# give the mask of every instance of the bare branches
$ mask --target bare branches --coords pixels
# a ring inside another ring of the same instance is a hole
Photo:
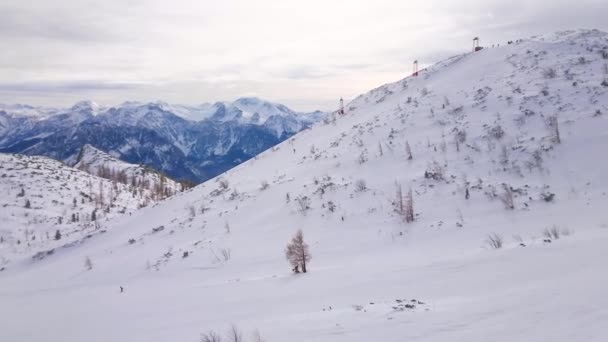
[[[503,183],[503,187],[504,191],[499,197],[499,198],[504,205],[507,210],[513,210],[514,208],[514,197],[512,188],[508,185]]]
[[[415,220],[413,194],[410,188],[404,200],[401,186],[399,183],[395,183],[396,189],[396,197],[393,203],[394,208],[397,213],[405,222],[410,223]]]
[[[222,341],[221,336],[214,332],[214,331],[210,331],[201,335],[200,342],[220,342]]]
[[[311,256],[308,248],[308,244],[304,242],[302,230],[298,230],[295,236],[292,238],[291,243],[288,244],[285,250],[285,254],[287,259],[290,263],[293,268],[293,273],[299,273],[301,268],[302,272],[305,273],[307,272],[307,263],[311,260]]]
[[[547,120],[547,124],[549,128],[552,140],[556,143],[559,144],[561,143],[561,137],[559,128],[559,124],[557,116],[549,116]]]
[[[495,233],[491,233],[486,240],[486,244],[491,248],[494,249],[498,249],[502,248],[503,244],[503,240],[501,236]]]

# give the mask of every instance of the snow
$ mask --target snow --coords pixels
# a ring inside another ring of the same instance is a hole
[[[75,241],[81,239],[88,234],[99,233],[103,221],[131,212],[156,201],[150,190],[142,186],[134,187],[116,183],[67,166],[57,161],[47,158],[4,154],[0,154],[0,187],[2,194],[0,201],[0,245],[0,268],[7,267],[12,260],[29,257],[39,252],[53,249],[65,244],[67,240]],[[103,164],[118,170],[124,170],[133,178],[131,174],[140,175],[138,167],[124,163],[107,160],[110,164]],[[141,173],[142,181],[154,185],[156,175],[150,172]],[[54,240],[56,230],[61,231],[62,236],[61,240]],[[178,187],[173,181],[167,180],[167,186]],[[88,167],[95,169],[100,165],[92,162]],[[77,222],[72,219],[73,215],[78,215]],[[94,211],[97,220],[91,220]],[[105,200],[100,199],[100,192],[104,196]],[[25,206],[28,201],[31,207]]]
[[[249,338],[256,329],[267,341],[603,341],[607,340],[608,298],[605,291],[608,221],[604,211],[608,203],[605,150],[608,140],[608,88],[600,85],[608,77],[600,51],[608,48],[608,35],[594,31],[577,32],[538,38],[458,56],[421,71],[420,75],[379,87],[346,104],[346,116],[335,115],[212,180],[155,205],[103,222],[104,231],[36,262],[28,255],[0,252],[14,260],[2,273],[0,321],[12,323],[0,329],[0,340],[123,341],[197,341],[202,333],[213,330],[223,334],[233,323]],[[302,229],[313,257],[307,274],[293,275],[284,257],[284,246],[298,229]],[[394,210],[396,183],[413,192],[416,221],[408,224]],[[491,233],[500,235],[505,242],[501,249],[491,249],[485,241]],[[513,192],[514,210],[504,207],[505,186]],[[444,179],[425,178],[424,173],[441,168]],[[310,199],[310,209],[301,210],[297,198]],[[544,230],[555,227],[561,236],[546,238]],[[557,114],[559,141],[550,120]],[[93,261],[92,271],[83,267],[86,256]],[[355,183],[363,179],[367,189],[357,191]],[[411,146],[413,160],[407,160],[406,142]],[[556,77],[546,77],[548,68],[556,69]],[[549,193],[556,194],[553,200],[542,199]],[[405,309],[404,302],[416,304]]]
[[[88,144],[83,147],[79,156],[79,160],[75,163],[74,168],[82,170],[94,175],[99,175],[102,169],[109,170],[116,174],[121,173],[131,182],[149,184],[148,188],[152,189],[156,186],[160,184],[160,179],[161,175],[157,172],[148,167],[128,163],[121,160],[116,157],[99,150]],[[181,185],[174,181],[165,177],[163,181],[166,188],[172,193],[181,191]]]

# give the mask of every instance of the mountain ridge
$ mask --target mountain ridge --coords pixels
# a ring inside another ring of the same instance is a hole
[[[222,172],[253,156],[317,122],[325,116],[323,112],[297,113],[285,107],[255,98],[242,98],[232,103],[218,103],[197,108],[177,105],[170,105],[162,102],[144,103],[129,102],[117,107],[104,107],[89,101],[80,101],[68,109],[39,109],[29,106],[0,106],[0,152],[48,156],[72,164],[79,150],[87,143],[130,163],[148,165],[176,179],[205,180]],[[198,120],[192,120],[203,108],[206,113]],[[27,115],[23,114],[21,108],[27,108]],[[18,108],[13,111],[6,112],[7,108]],[[38,109],[39,115],[31,114]]]

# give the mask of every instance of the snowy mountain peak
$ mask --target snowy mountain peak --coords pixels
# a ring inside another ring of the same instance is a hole
[[[88,100],[84,100],[76,103],[70,108],[71,111],[78,112],[85,112],[90,113],[94,115],[98,114],[100,111],[104,109],[104,108],[95,102]]]

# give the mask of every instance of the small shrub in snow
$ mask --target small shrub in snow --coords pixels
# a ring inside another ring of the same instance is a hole
[[[494,249],[498,249],[502,248],[503,244],[503,240],[501,236],[495,233],[491,233],[486,240],[486,244],[491,248]]]
[[[229,184],[228,180],[222,179],[220,179],[219,182],[219,188],[220,190],[224,190],[228,189],[229,185]]]
[[[91,270],[93,269],[93,265],[91,259],[87,256],[85,259],[85,263],[84,263],[86,271],[87,270]]]
[[[553,202],[554,198],[555,198],[555,194],[551,192],[542,192],[540,196],[542,197],[540,198],[546,202]]]
[[[56,230],[56,232],[54,236],[55,241],[56,240],[60,240],[62,236],[61,232],[59,231],[61,230]]]
[[[285,254],[287,259],[290,263],[292,267],[292,271],[299,274],[300,270],[304,273],[308,272],[307,271],[307,263],[311,260],[311,256],[308,248],[308,244],[304,241],[303,236],[302,230],[298,230],[296,234],[291,241],[287,246],[285,250]]]
[[[550,67],[543,70],[542,74],[545,79],[552,79],[556,77],[557,75],[557,73],[555,69]]]
[[[260,188],[260,190],[264,191],[264,190],[268,189],[269,185],[269,183],[265,180],[264,179],[261,183]]]
[[[221,255],[224,262],[226,262],[230,260],[231,258],[231,250],[227,248],[224,248],[220,249],[220,255]]]
[[[428,165],[426,170],[423,176],[427,179],[440,180],[444,180],[444,169],[438,162],[434,161]]]
[[[543,236],[547,238],[547,239],[551,239],[556,240],[560,238],[562,234],[562,232],[559,227],[554,225],[553,227],[547,228],[543,231]],[[564,234],[567,235],[570,233],[568,231],[568,234]]]
[[[25,207],[26,209],[30,209],[31,207],[31,203],[29,199],[28,198],[25,202],[24,208]]]
[[[336,204],[332,201],[328,201],[327,206],[328,210],[331,212],[335,212],[336,206]]]
[[[488,132],[490,136],[497,140],[500,140],[505,134],[505,132],[502,127],[503,126],[497,125],[489,129],[489,132]]]
[[[359,164],[362,164],[368,161],[367,154],[367,150],[363,150],[365,151],[362,151],[357,160]]]
[[[310,209],[310,198],[306,196],[300,196],[295,199],[298,207],[298,211],[304,214]]]
[[[355,191],[358,192],[363,192],[367,190],[366,180],[360,179],[356,181],[355,186]]]

